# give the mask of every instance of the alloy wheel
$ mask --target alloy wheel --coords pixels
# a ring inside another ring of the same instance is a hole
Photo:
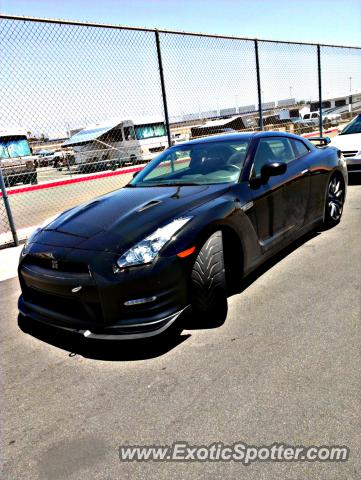
[[[331,219],[336,222],[340,220],[342,213],[343,209],[344,197],[344,191],[341,179],[335,176],[331,180],[329,184],[328,195],[328,212]]]

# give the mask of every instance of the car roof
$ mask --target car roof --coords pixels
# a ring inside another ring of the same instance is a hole
[[[303,137],[298,136],[294,134],[286,132],[272,131],[256,131],[254,132],[244,132],[238,133],[213,135],[205,137],[197,138],[177,145],[178,147],[181,146],[193,145],[197,144],[219,142],[229,142],[243,140],[250,140],[251,138],[270,137],[278,136],[283,137],[287,137],[296,139],[307,140]]]

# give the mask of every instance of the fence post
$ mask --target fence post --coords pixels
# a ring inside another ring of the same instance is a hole
[[[14,221],[11,209],[8,198],[4,180],[3,175],[2,169],[0,166],[0,187],[8,219],[9,224],[12,234],[15,245],[16,246],[20,245],[19,244],[18,238]]]
[[[324,136],[323,135],[323,126],[322,105],[322,86],[321,65],[321,51],[319,43],[317,46],[317,53],[318,73],[318,84],[319,104],[319,114],[320,118],[319,121],[319,125],[320,137]]]
[[[162,94],[163,105],[165,121],[167,130],[168,144],[169,148],[172,145],[170,128],[168,110],[166,94],[164,76],[162,60],[160,42],[159,30],[155,30],[155,34],[157,53],[158,62],[160,78]]]
[[[259,59],[258,44],[258,40],[256,39],[254,40],[255,52],[256,68],[257,78],[257,82],[258,102],[259,122],[260,131],[261,130],[263,130],[263,123],[262,102],[261,87],[260,72]]]

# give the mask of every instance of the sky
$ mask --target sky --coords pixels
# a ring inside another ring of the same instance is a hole
[[[55,134],[113,118],[128,118],[156,115],[164,116],[154,33],[100,28],[2,20],[0,24],[0,43],[2,51],[0,58],[0,112],[0,129],[20,127],[33,132]],[[361,46],[361,0],[289,0],[249,1],[243,0],[195,1],[118,1],[110,0],[94,1],[72,0],[46,1],[0,0],[0,11],[7,14],[121,24],[262,38]],[[161,46],[169,113],[172,121],[188,115],[257,104],[254,42],[167,34],[161,34]],[[308,101],[318,99],[317,68],[317,52],[315,46],[259,42],[262,99],[264,103],[290,98]],[[361,49],[321,47],[323,95],[327,98],[361,92]]]
[[[0,0],[0,10],[4,13],[41,17],[70,19],[118,24],[204,32],[262,38],[361,46],[361,0],[198,0],[37,0]]]

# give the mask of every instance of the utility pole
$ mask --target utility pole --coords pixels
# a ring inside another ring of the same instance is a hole
[[[255,53],[256,67],[257,83],[258,103],[259,125],[261,132],[264,128],[263,127],[263,121],[262,102],[261,85],[260,70],[259,53],[258,44],[258,40],[254,40]]]
[[[5,183],[1,166],[0,167],[0,190],[2,194],[2,198],[4,203],[5,208],[10,229],[13,237],[13,239],[15,246],[19,246],[19,242],[15,225],[13,217],[12,212],[8,198]]]
[[[323,125],[322,104],[322,87],[321,66],[321,49],[319,43],[317,46],[317,54],[318,74],[318,89],[319,117],[320,117],[319,121],[319,125],[320,137],[324,136],[323,135]]]
[[[349,77],[348,78],[350,83],[350,87],[349,104],[349,112],[352,117],[352,76],[351,76]]]

